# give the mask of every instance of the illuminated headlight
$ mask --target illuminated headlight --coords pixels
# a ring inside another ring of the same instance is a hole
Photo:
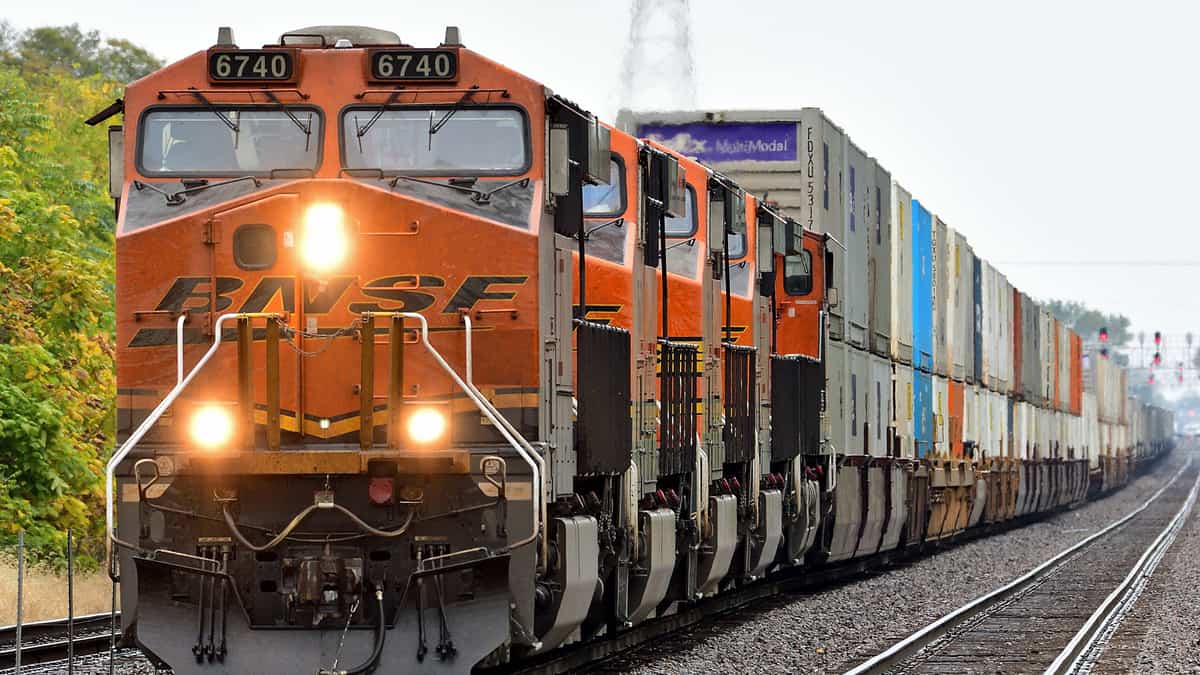
[[[444,401],[406,401],[401,410],[401,417],[398,423],[399,428],[395,430],[401,438],[403,447],[422,450],[446,450],[450,444],[452,418],[450,405]]]
[[[409,439],[418,445],[427,446],[437,443],[445,437],[448,425],[446,415],[444,411],[434,407],[418,407],[408,413],[406,423],[406,429]]]
[[[231,411],[226,407],[211,404],[198,407],[192,415],[189,430],[192,440],[198,445],[205,449],[216,449],[226,446],[233,437],[234,429],[234,420]]]
[[[317,271],[328,271],[340,264],[346,256],[348,244],[342,208],[334,204],[320,203],[309,207],[304,216],[302,239],[300,245],[301,255],[308,266]]]

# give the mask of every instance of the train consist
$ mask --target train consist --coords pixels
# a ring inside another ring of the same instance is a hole
[[[297,30],[262,48],[241,49],[223,28],[216,44],[127,86],[125,97],[88,121],[94,125],[123,112],[124,124],[110,127],[111,192],[117,204],[118,448],[109,464],[108,521],[126,639],[177,672],[449,672],[519,662],[581,640],[602,639],[768,576],[926,546],[965,531],[1069,505],[1123,483],[1136,465],[1170,446],[1171,415],[1126,398],[1124,373],[1107,360],[1086,357],[1081,340],[994,269],[816,109],[786,114],[625,116],[632,134],[614,128],[544,86],[464,47],[453,27],[437,47],[414,48],[387,30],[333,26]],[[745,148],[702,164],[709,148]]]

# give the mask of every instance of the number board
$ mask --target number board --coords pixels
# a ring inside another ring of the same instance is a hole
[[[435,49],[429,50],[404,49],[406,50],[386,49],[372,51],[369,56],[370,62],[370,75],[372,80],[401,81],[455,81],[458,77],[458,55],[456,50]]]
[[[209,79],[214,82],[289,82],[295,80],[295,54],[293,50],[215,50],[208,53],[208,71]]]

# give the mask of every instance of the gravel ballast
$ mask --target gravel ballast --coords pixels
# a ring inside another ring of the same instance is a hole
[[[1179,450],[1125,488],[1084,506],[1002,534],[971,541],[917,561],[816,592],[789,594],[755,604],[745,609],[707,621],[602,665],[596,672],[672,673],[751,672],[842,672],[961,605],[1012,580],[1061,551],[1130,512],[1160,488],[1186,461],[1187,453]],[[1191,568],[1200,576],[1200,562]]]

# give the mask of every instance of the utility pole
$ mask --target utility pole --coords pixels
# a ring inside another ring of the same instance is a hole
[[[691,41],[690,9],[688,0],[632,0],[630,24],[620,82],[620,109],[625,110],[688,110],[696,107],[696,86]]]

